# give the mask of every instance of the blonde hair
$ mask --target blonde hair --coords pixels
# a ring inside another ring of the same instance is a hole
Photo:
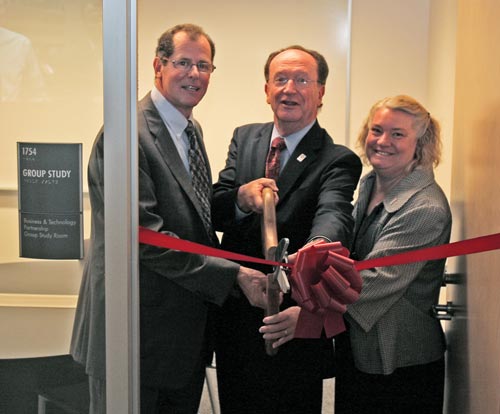
[[[400,111],[409,115],[414,118],[413,126],[417,132],[417,143],[415,153],[414,162],[412,168],[419,166],[426,168],[436,167],[439,163],[441,159],[441,152],[442,144],[440,134],[440,126],[437,120],[431,116],[429,112],[415,99],[406,95],[398,95],[391,97],[387,97],[375,103],[370,110],[368,115],[363,124],[359,133],[357,142],[361,150],[361,156],[364,162],[368,165],[368,162],[365,151],[365,143],[375,114],[379,109],[386,108],[396,111]]]

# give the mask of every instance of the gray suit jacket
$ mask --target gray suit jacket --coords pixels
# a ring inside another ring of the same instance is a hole
[[[140,276],[141,382],[153,386],[183,386],[202,357],[206,347],[207,315],[211,304],[221,305],[234,287],[239,265],[223,259],[190,254],[141,244],[139,253]],[[192,187],[190,177],[166,128],[148,93],[139,103],[138,123],[139,141],[139,219],[140,225],[159,232],[206,245],[212,245],[211,239],[202,223],[200,206]],[[92,229],[90,250],[87,255],[75,320],[71,349],[74,359],[85,365],[88,373],[101,378],[105,373],[104,269],[103,134],[101,130],[96,139],[89,162],[88,172],[89,190],[92,209]],[[200,138],[200,145],[206,158],[204,145]],[[199,138],[202,133],[197,125]]]
[[[363,372],[375,374],[391,374],[396,368],[429,363],[443,357],[445,346],[441,323],[431,315],[431,306],[437,303],[443,275],[445,259],[432,261],[411,263],[404,265],[362,270],[363,287],[360,298],[356,303],[348,306],[347,319],[350,323],[349,331],[352,350],[356,365]],[[373,172],[361,179],[358,199],[354,209],[356,239],[351,251],[356,259],[365,260],[443,244],[449,242],[451,227],[451,214],[446,197],[436,182],[431,171],[416,169],[399,183],[384,200],[379,212],[372,212],[373,221],[367,226],[365,214],[375,179]]]

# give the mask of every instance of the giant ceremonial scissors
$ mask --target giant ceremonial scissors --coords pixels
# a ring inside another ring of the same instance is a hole
[[[262,193],[263,201],[263,212],[261,220],[261,226],[263,253],[266,259],[280,263],[286,263],[287,259],[287,251],[289,243],[289,239],[283,237],[278,243],[276,215],[273,190],[265,186]],[[289,292],[290,286],[283,266],[276,265],[273,272],[267,275],[267,284],[266,288],[267,298],[267,306],[265,310],[265,315],[270,316],[278,313],[281,300],[281,294]],[[276,354],[278,349],[272,347],[273,340],[265,340],[266,353],[271,356]]]

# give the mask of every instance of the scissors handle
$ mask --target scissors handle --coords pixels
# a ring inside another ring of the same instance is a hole
[[[263,254],[266,260],[275,260],[275,251],[278,244],[277,229],[276,214],[274,200],[274,193],[270,188],[266,187],[262,190],[263,204],[263,213],[261,219],[261,228],[262,238]]]
[[[276,261],[276,250],[278,245],[277,228],[274,194],[270,188],[266,187],[262,190],[263,204],[263,212],[261,222],[262,243],[264,256],[267,260]],[[279,312],[280,299],[280,288],[273,273],[267,274],[267,306],[265,310],[265,316],[273,315]],[[266,353],[271,356],[276,354],[278,350],[271,347],[274,340],[265,340]]]

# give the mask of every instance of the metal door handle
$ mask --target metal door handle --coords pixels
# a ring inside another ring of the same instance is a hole
[[[451,320],[457,311],[462,311],[464,308],[461,306],[454,305],[450,300],[445,304],[438,304],[432,306],[432,312],[434,317],[440,320]]]
[[[441,285],[445,286],[448,284],[463,284],[465,281],[465,274],[463,273],[447,273],[445,272],[443,276],[443,284]]]

